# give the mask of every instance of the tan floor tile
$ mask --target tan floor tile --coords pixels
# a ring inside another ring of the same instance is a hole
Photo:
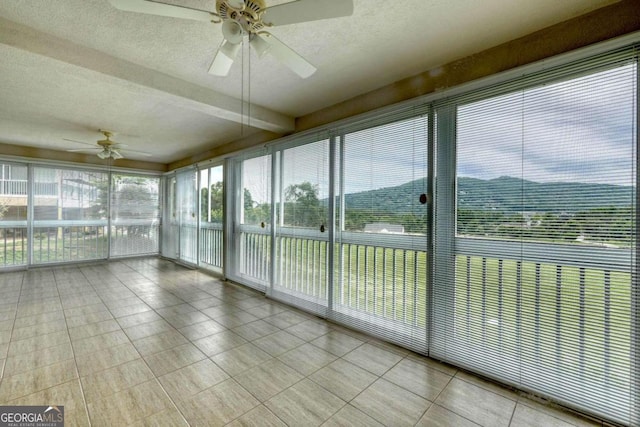
[[[93,426],[122,426],[127,425],[150,416],[156,413],[172,408],[173,405],[156,380],[153,380],[119,392],[95,402],[88,403],[88,407],[91,420]]]
[[[383,379],[379,379],[354,399],[351,404],[363,412],[385,425],[404,426],[413,426],[422,416],[432,403],[427,400]]]
[[[119,318],[124,317],[152,310],[149,306],[143,303],[122,307],[118,307],[110,310],[114,318]]]
[[[337,359],[337,356],[336,356],[310,344],[303,344],[303,345],[279,356],[278,359],[302,374],[306,376],[311,374],[321,368],[322,368]]]
[[[269,399],[294,384],[301,380],[303,376],[293,369],[276,359],[272,359],[264,363],[249,370],[235,378],[243,387],[263,402]]]
[[[14,328],[18,329],[31,326],[43,324],[59,320],[65,320],[64,314],[61,310],[47,313],[42,313],[20,318],[15,320]]]
[[[10,342],[11,341],[12,331],[9,329],[10,330],[0,331],[0,344],[6,344]]]
[[[118,392],[129,388],[152,379],[153,375],[143,360],[140,358],[122,364],[81,378],[85,395],[87,402],[94,402]]]
[[[229,427],[286,427],[286,424],[263,405],[259,405],[245,414],[227,425]]]
[[[279,313],[273,316],[268,317],[263,320],[274,325],[282,329],[285,329],[295,325],[306,321],[313,318],[309,315],[298,312],[290,310],[286,310]]]
[[[404,359],[385,374],[383,378],[433,402],[442,391],[451,381],[452,377],[440,371],[433,369],[426,365],[417,361],[410,359]]]
[[[38,351],[25,354],[18,354],[14,357],[10,357],[6,359],[4,375],[7,376],[29,371],[37,368],[62,362],[66,360],[73,359],[73,353],[71,345],[68,341],[59,345],[47,348],[43,353]]]
[[[121,330],[117,330],[108,333],[87,338],[81,340],[77,340],[72,343],[76,357],[94,352],[100,350],[117,346],[129,342],[129,340],[125,333]]]
[[[180,412],[176,409],[168,409],[154,414],[148,417],[131,424],[132,427],[189,427],[189,425]]]
[[[10,342],[8,357],[22,355],[36,351],[42,352],[45,349],[69,342],[69,337],[66,329],[62,331],[54,332],[40,336],[37,336],[21,340],[12,339],[11,344]]]
[[[72,328],[94,323],[100,322],[108,320],[113,319],[113,317],[110,312],[106,311],[100,311],[89,313],[67,318],[67,324],[69,328]]]
[[[144,357],[147,363],[156,376],[161,376],[206,358],[206,356],[191,343],[187,343],[162,352]]]
[[[601,423],[582,417],[567,410],[547,404],[542,404],[525,397],[519,397],[518,406],[523,405],[527,406],[537,411],[542,413],[567,422],[578,427],[591,427],[600,426]]]
[[[72,308],[64,310],[65,316],[67,318],[82,316],[100,312],[107,311],[107,307],[101,301],[100,303],[88,305],[80,307]]]
[[[196,301],[190,302],[190,306],[191,305],[199,310],[203,310],[208,308],[213,307],[220,305],[222,305],[224,302],[217,298],[213,297],[209,297]]]
[[[508,426],[516,404],[516,402],[499,395],[490,392],[480,387],[453,377],[449,384],[440,395],[436,401],[436,403],[472,421],[482,425],[489,425],[497,427],[504,426]]]
[[[416,425],[416,427],[448,427],[452,426],[461,427],[479,427],[479,425],[470,421],[451,411],[434,403]]]
[[[171,298],[177,303],[170,306],[163,308],[158,309],[155,311],[163,317],[189,313],[198,311],[197,309],[191,305],[183,302],[182,300],[172,295],[171,294]]]
[[[185,399],[217,384],[229,378],[229,376],[219,367],[209,359],[205,359],[167,374],[159,377],[159,380],[169,395],[176,400]]]
[[[324,427],[383,427],[383,425],[356,408],[348,404],[343,407],[334,415],[321,425]]]
[[[127,307],[127,306],[143,304],[145,302],[133,294],[130,296],[125,298],[121,298],[117,299],[107,300],[103,303],[110,309],[115,309],[119,307]]]
[[[224,352],[220,353],[211,357],[212,362],[213,361],[230,375],[235,376],[240,374],[272,358],[270,355],[254,345],[250,343],[245,344]]]
[[[62,306],[57,297],[56,296],[56,300],[49,301],[45,302],[36,302],[21,304],[19,304],[17,310],[16,314],[16,318],[28,317],[41,314],[42,313],[57,312],[62,311]]]
[[[309,320],[296,324],[290,327],[286,328],[286,331],[306,341],[311,341],[321,336],[326,334],[331,331],[331,327],[325,322],[321,322],[314,320]]]
[[[575,424],[565,421],[534,409],[528,406],[522,404],[518,404],[515,409],[511,422],[508,426],[513,427],[537,427],[541,426],[550,427],[575,427]]]
[[[70,381],[63,383],[11,401],[11,405],[22,405],[26,406],[33,405],[46,405],[44,404],[60,405],[65,407],[65,417],[68,411],[77,411],[86,415],[85,405],[80,384],[78,378]]]
[[[230,331],[225,331],[197,340],[193,342],[196,346],[208,356],[210,357],[223,352],[247,343],[245,339]]]
[[[190,340],[194,341],[226,330],[228,329],[213,320],[209,320],[202,322],[198,323],[181,328],[179,330],[182,334]]]
[[[385,373],[403,359],[403,357],[399,355],[370,344],[366,343],[343,356],[344,359],[379,376]]]
[[[288,310],[282,305],[271,302],[267,302],[259,306],[254,307],[250,310],[251,314],[261,319],[273,316]]]
[[[379,377],[342,359],[338,359],[308,377],[309,378],[345,401],[350,401],[375,381]]]
[[[120,330],[120,325],[113,319],[112,319],[90,324],[69,329],[69,334],[72,341],[79,340],[115,331]]]
[[[305,343],[303,340],[285,331],[280,331],[275,333],[254,341],[254,344],[273,356],[278,356],[300,346]]]
[[[86,376],[121,364],[139,358],[140,356],[135,347],[131,343],[127,343],[118,346],[109,348],[96,352],[76,357],[76,362],[80,376]]]
[[[66,323],[64,319],[54,321],[28,327],[15,329],[13,330],[12,339],[14,341],[22,340],[54,333],[62,331],[66,331],[67,327]]]
[[[14,319],[10,319],[8,320],[4,320],[0,321],[0,331],[9,331],[13,329],[14,321]]]
[[[131,340],[136,340],[144,338],[150,336],[174,330],[175,328],[163,319],[157,320],[130,327],[124,329],[124,331]]]
[[[230,314],[226,314],[215,318],[217,322],[228,328],[235,328],[258,320],[260,319],[245,311],[239,311]]]
[[[144,312],[135,314],[123,317],[116,319],[122,328],[126,328],[144,324],[145,323],[162,320],[161,316],[153,311],[146,311]]]
[[[77,378],[77,373],[73,361],[69,360],[64,362],[36,369],[26,372],[10,376],[5,376],[0,384],[0,403],[5,402],[19,398]]]
[[[247,340],[252,341],[274,333],[279,331],[279,328],[262,320],[258,320],[252,322],[241,325],[232,329],[233,332],[241,336]]]
[[[5,358],[8,352],[9,343],[4,343],[6,344],[0,344],[0,358]]]
[[[177,330],[173,329],[172,330],[155,335],[146,337],[132,342],[143,357],[166,350],[170,349],[177,346],[182,345],[188,342]]]
[[[330,331],[330,332],[310,342],[314,345],[337,356],[341,357],[363,344],[364,342],[349,335],[336,331]]]
[[[61,299],[62,305],[64,309],[67,309],[102,303],[102,301],[96,293],[77,296],[70,296],[68,295]]]
[[[233,379],[229,379],[194,396],[189,399],[176,402],[180,410],[184,414],[191,425],[196,426],[222,426],[239,417],[259,405],[259,402]],[[215,412],[212,408],[216,408]]]
[[[265,402],[265,404],[268,408],[288,425],[318,426],[328,419],[347,403],[310,380],[305,379]]]
[[[174,327],[176,328],[180,328],[199,323],[205,321],[209,320],[209,317],[202,313],[198,311],[193,312],[164,316],[164,319]]]

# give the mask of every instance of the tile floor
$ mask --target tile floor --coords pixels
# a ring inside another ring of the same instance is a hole
[[[185,269],[167,261],[152,258],[79,266],[47,268],[0,273],[0,405],[65,405],[67,426],[184,426],[189,425],[276,426],[502,426],[573,426],[600,424],[540,404],[456,369],[338,326],[270,300],[253,291],[225,283],[202,272]]]

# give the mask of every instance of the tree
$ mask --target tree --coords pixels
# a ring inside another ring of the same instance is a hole
[[[284,192],[285,199],[284,210],[284,222],[286,225],[303,227],[317,227],[323,224],[326,220],[326,209],[322,206],[318,197],[318,186],[306,181],[301,183],[289,185]]]
[[[201,189],[201,221],[209,221],[209,216],[207,211],[209,203],[209,195],[211,199],[210,212],[210,221],[220,223],[223,219],[224,200],[223,197],[223,181],[219,181],[212,184],[210,189],[204,188]]]

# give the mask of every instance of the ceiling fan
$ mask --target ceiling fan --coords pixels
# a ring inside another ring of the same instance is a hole
[[[105,139],[99,140],[94,144],[68,139],[65,138],[64,140],[76,143],[92,146],[94,148],[69,149],[65,151],[70,152],[85,152],[96,153],[99,158],[104,159],[110,158],[116,160],[124,158],[124,156],[121,151],[129,152],[141,155],[147,157],[151,157],[151,154],[145,152],[126,149],[127,145],[118,143],[109,139],[113,136],[113,132],[101,129],[99,130],[105,137]]]
[[[269,53],[301,77],[306,79],[315,72],[316,68],[301,56],[270,33],[264,30],[271,27],[353,15],[353,0],[298,0],[266,8],[264,0],[216,0],[216,12],[212,12],[164,3],[156,0],[108,0],[112,5],[119,10],[216,23],[221,23],[224,40],[217,52],[209,69],[209,73],[219,76],[227,76],[245,38],[249,40],[250,46],[254,48],[259,57]]]

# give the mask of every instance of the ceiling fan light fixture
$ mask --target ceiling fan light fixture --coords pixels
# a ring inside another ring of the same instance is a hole
[[[97,156],[101,159],[106,159],[110,157],[111,155],[110,151],[109,150],[105,148],[103,151],[97,153]]]
[[[225,39],[229,42],[233,44],[241,44],[245,32],[240,23],[236,21],[232,20],[225,20],[222,25],[222,31]]]

